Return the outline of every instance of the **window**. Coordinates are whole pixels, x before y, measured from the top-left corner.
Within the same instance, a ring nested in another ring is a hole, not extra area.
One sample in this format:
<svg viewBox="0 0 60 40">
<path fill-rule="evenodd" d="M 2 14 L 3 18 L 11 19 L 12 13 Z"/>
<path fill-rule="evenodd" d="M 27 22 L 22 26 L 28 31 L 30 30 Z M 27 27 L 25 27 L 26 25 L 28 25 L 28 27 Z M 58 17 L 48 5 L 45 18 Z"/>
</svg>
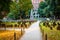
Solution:
<svg viewBox="0 0 60 40">
<path fill-rule="evenodd" d="M 35 17 L 38 18 L 38 16 Z"/>
<path fill-rule="evenodd" d="M 40 17 L 40 16 L 39 15 L 39 17 Z"/>
<path fill-rule="evenodd" d="M 35 19 L 35 16 L 34 17 Z"/>
<path fill-rule="evenodd" d="M 32 14 L 35 15 L 35 14 L 36 13 Z"/>
</svg>

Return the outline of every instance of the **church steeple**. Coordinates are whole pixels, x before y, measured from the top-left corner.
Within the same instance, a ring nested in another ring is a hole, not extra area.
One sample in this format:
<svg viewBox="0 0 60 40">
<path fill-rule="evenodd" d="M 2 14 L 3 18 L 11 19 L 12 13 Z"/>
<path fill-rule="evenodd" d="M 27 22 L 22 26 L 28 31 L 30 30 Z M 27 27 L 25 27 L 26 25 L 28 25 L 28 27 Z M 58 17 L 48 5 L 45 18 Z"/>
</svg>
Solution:
<svg viewBox="0 0 60 40">
<path fill-rule="evenodd" d="M 37 9 L 39 5 L 40 2 L 44 0 L 32 0 L 32 2 L 34 9 Z"/>
</svg>

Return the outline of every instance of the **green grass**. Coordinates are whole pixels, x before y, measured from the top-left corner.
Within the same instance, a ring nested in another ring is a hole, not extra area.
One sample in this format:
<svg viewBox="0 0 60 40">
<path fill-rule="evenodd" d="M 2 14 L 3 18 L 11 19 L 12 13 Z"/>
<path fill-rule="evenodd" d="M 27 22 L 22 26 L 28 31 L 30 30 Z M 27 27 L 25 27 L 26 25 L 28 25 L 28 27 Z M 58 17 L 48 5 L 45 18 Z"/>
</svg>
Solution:
<svg viewBox="0 0 60 40">
<path fill-rule="evenodd" d="M 21 36 L 21 31 L 17 31 L 11 30 L 13 31 L 6 30 L 6 31 L 4 30 L 0 30 L 0 40 L 14 40 L 14 31 L 16 34 L 16 40 L 19 40 L 24 33 L 24 31 L 22 35 Z"/>
<path fill-rule="evenodd" d="M 53 27 L 53 29 L 51 30 L 50 27 L 46 26 L 43 25 L 43 22 L 40 23 L 40 27 L 43 34 L 47 34 L 47 38 L 48 40 L 60 40 L 60 30 L 55 29 L 57 28 L 57 25 L 56 25 L 56 27 Z M 57 21 L 56 24 L 57 24 L 57 22 L 60 22 L 60 21 Z M 49 22 L 51 24 L 52 22 Z M 44 35 L 43 36 L 44 36 Z"/>
</svg>

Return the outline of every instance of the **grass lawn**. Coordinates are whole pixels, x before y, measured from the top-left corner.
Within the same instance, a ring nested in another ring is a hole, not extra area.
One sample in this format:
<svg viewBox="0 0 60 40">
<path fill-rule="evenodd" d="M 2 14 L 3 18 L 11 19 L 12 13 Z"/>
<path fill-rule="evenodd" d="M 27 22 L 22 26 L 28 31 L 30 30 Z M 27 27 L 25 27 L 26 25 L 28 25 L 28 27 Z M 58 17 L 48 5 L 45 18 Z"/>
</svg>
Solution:
<svg viewBox="0 0 60 40">
<path fill-rule="evenodd" d="M 47 36 L 47 40 L 60 40 L 60 30 L 57 30 L 57 24 L 55 28 L 54 26 L 52 30 L 51 31 L 50 27 L 44 26 L 42 21 L 40 24 L 41 31 L 43 35 L 43 40 L 46 40 L 46 34 Z"/>
<path fill-rule="evenodd" d="M 19 40 L 23 34 L 21 36 L 21 31 L 11 31 L 7 30 L 6 31 L 4 30 L 0 30 L 0 40 L 14 40 L 14 38 L 17 40 Z M 14 32 L 17 34 L 15 35 L 14 36 Z"/>
</svg>

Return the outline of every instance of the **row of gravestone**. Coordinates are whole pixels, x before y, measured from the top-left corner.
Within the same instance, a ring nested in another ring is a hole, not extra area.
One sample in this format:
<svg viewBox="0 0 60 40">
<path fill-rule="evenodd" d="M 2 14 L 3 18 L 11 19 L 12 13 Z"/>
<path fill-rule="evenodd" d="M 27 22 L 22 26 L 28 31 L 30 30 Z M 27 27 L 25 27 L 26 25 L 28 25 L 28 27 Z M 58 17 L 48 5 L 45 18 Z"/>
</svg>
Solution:
<svg viewBox="0 0 60 40">
<path fill-rule="evenodd" d="M 49 27 L 51 30 L 56 27 L 57 24 L 57 30 L 60 30 L 60 23 L 56 21 L 53 21 L 50 26 L 49 22 L 50 23 L 49 21 L 45 21 L 47 22 L 43 22 L 43 26 Z M 57 22 L 57 23 L 56 24 L 56 22 Z"/>
<path fill-rule="evenodd" d="M 27 25 L 30 25 L 34 22 L 18 22 L 15 24 L 14 25 L 12 24 L 7 25 L 6 23 L 8 23 L 8 22 L 4 23 L 5 22 L 0 22 L 0 27 L 14 27 L 12 26 L 17 27 L 21 26 L 21 27 L 25 26 L 27 29 Z M 12 22 L 10 22 L 10 23 L 14 23 Z M 27 23 L 29 24 L 26 24 Z"/>
</svg>

